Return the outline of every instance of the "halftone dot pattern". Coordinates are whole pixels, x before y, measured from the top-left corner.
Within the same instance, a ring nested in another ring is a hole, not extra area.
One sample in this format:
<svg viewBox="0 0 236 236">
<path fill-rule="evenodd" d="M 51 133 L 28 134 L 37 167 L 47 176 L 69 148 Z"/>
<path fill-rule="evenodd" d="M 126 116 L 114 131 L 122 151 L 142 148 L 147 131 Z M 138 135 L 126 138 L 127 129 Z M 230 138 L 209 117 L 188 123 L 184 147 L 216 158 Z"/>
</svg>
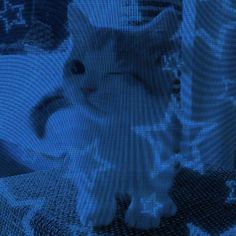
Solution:
<svg viewBox="0 0 236 236">
<path fill-rule="evenodd" d="M 30 226 L 34 231 L 34 235 L 64 235 L 73 236 L 77 232 L 82 232 L 76 235 L 111 235 L 117 236 L 128 235 L 136 235 L 140 236 L 157 235 L 169 236 L 173 235 L 188 236 L 191 228 L 192 232 L 205 232 L 211 235 L 222 235 L 226 236 L 228 232 L 234 232 L 236 221 L 236 204 L 225 202 L 230 192 L 227 186 L 226 182 L 230 180 L 235 180 L 236 176 L 235 172 L 228 172 L 221 170 L 208 172 L 203 175 L 184 169 L 178 173 L 171 195 L 178 208 L 177 214 L 172 217 L 162 219 L 159 228 L 148 230 L 138 230 L 133 228 L 129 228 L 124 222 L 124 215 L 131 200 L 127 197 L 117 197 L 118 208 L 115 218 L 110 225 L 101 227 L 85 227 L 80 224 L 79 218 L 76 212 L 76 195 L 78 190 L 71 181 L 63 177 L 62 170 L 43 171 L 6 178 L 2 180 L 3 184 L 7 187 L 8 195 L 13 196 L 18 196 L 16 202 L 21 203 L 33 202 L 34 198 L 36 203 L 41 201 L 36 199 L 44 199 L 44 204 L 34 212 L 29 220 Z M 31 210 L 36 208 L 35 203 L 31 208 L 27 208 L 21 213 L 21 209 L 14 211 L 15 206 L 11 205 L 2 208 L 2 213 L 0 217 L 6 218 L 15 214 L 15 217 L 26 214 Z M 0 222 L 1 231 L 8 229 L 8 225 L 3 219 Z M 0 204 L 5 204 L 6 199 L 5 195 L 1 193 L 0 198 Z M 16 227 L 22 227 L 22 223 L 19 219 Z M 18 230 L 25 230 L 21 228 Z"/>
<path fill-rule="evenodd" d="M 178 208 L 177 216 L 167 218 L 163 218 L 158 229 L 144 231 L 128 228 L 124 222 L 124 214 L 130 202 L 129 198 L 117 198 L 118 208 L 116 216 L 111 225 L 94 229 L 81 227 L 76 210 L 76 196 L 79 190 L 69 180 L 62 177 L 63 170 L 57 170 L 33 173 L 6 178 L 1 181 L 5 184 L 0 185 L 0 202 L 1 208 L 0 235 L 99 235 L 178 235 L 182 236 L 193 235 L 234 236 L 236 232 L 236 213 L 234 181 L 236 177 L 232 170 L 235 166 L 236 140 L 235 134 L 236 126 L 236 82 L 236 0 L 169 0 L 151 1 L 137 0 L 140 12 L 134 11 L 128 12 L 124 19 L 131 17 L 130 25 L 137 26 L 148 22 L 165 8 L 170 6 L 179 12 L 182 23 L 180 34 L 181 46 L 181 67 L 174 72 L 177 76 L 173 90 L 179 97 L 178 102 L 181 106 L 183 114 L 181 126 L 183 133 L 183 139 L 181 148 L 177 149 L 196 159 L 183 162 L 185 167 L 200 171 L 202 162 L 214 169 L 201 174 L 184 169 L 177 175 L 171 195 Z M 37 141 L 27 128 L 27 118 L 30 110 L 47 92 L 58 87 L 61 83 L 61 69 L 67 54 L 63 52 L 48 55 L 27 51 L 31 53 L 23 58 L 16 56 L 0 58 L 1 67 L 0 74 L 0 98 L 6 98 L 0 105 L 0 121 L 1 127 L 5 132 L 1 132 L 1 138 L 29 148 L 34 146 L 39 149 Z M 24 40 L 45 49 L 50 49 L 59 43 L 58 39 L 67 36 L 66 25 L 58 26 L 61 19 L 65 18 L 64 9 L 66 4 L 59 3 L 55 9 L 50 2 L 42 1 L 38 5 L 48 5 L 48 14 L 40 16 L 40 11 L 37 12 L 39 21 L 35 21 Z M 54 167 L 37 160 L 29 167 L 35 168 L 50 169 Z M 12 155 L 22 155 L 22 150 L 14 151 L 11 146 Z M 48 21 L 55 22 L 51 27 L 43 24 Z M 168 21 L 162 28 L 169 28 Z M 20 80 L 29 76 L 31 80 Z M 53 80 L 48 75 L 52 75 L 57 79 Z M 104 19 L 106 25 L 110 23 Z M 37 78 L 44 78 L 40 82 Z M 0 28 L 2 23 L 0 16 Z"/>
<path fill-rule="evenodd" d="M 203 159 L 208 159 L 210 162 L 215 163 L 216 167 L 220 165 L 226 168 L 234 168 L 235 152 L 236 143 L 235 142 L 235 110 L 234 103 L 235 85 L 234 87 L 235 68 L 232 69 L 236 62 L 233 57 L 235 46 L 233 35 L 235 31 L 235 18 L 233 12 L 235 12 L 235 7 L 232 1 L 183 1 L 182 47 L 183 63 L 181 82 L 181 92 L 182 108 L 186 117 L 190 117 L 193 121 L 201 121 L 219 124 L 212 131 L 212 138 L 200 146 L 200 151 L 202 151 Z M 191 136 L 195 133 L 187 131 L 183 126 L 183 131 L 187 140 L 191 140 Z"/>
</svg>

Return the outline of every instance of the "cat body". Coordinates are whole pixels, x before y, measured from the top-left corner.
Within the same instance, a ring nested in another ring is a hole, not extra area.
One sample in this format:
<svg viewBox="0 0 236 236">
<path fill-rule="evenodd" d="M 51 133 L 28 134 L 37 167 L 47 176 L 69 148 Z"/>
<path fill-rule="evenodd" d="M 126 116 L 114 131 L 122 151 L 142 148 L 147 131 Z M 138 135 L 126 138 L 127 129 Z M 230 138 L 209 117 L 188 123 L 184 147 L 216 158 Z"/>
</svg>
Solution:
<svg viewBox="0 0 236 236">
<path fill-rule="evenodd" d="M 55 129 L 54 135 L 60 136 L 67 150 L 68 165 L 65 169 L 66 176 L 71 179 L 78 188 L 77 205 L 78 214 L 82 223 L 96 226 L 107 225 L 113 221 L 116 211 L 116 202 L 115 198 L 117 194 L 128 194 L 131 199 L 131 203 L 127 211 L 125 219 L 129 226 L 145 229 L 159 226 L 161 217 L 175 214 L 176 206 L 168 195 L 175 175 L 175 168 L 174 164 L 164 170 L 155 165 L 154 151 L 150 142 L 135 133 L 135 127 L 160 124 L 170 101 L 172 85 L 172 79 L 161 70 L 161 56 L 173 48 L 170 38 L 176 32 L 178 25 L 178 19 L 174 9 L 167 9 L 148 24 L 140 27 L 120 30 L 94 27 L 78 8 L 74 4 L 70 4 L 68 14 L 70 29 L 73 45 L 72 51 L 65 65 L 63 88 L 66 104 L 70 104 L 69 108 L 54 114 L 47 122 L 45 138 L 50 136 L 50 130 Z M 169 146 L 165 155 L 170 156 L 173 152 L 173 148 Z M 156 174 L 153 178 L 149 172 L 156 168 Z M 45 124 L 47 119 L 42 119 L 41 129 Z M 38 105 L 35 109 L 34 114 L 39 112 Z M 57 127 L 55 127 L 54 119 L 57 119 Z M 156 138 L 160 138 L 157 133 Z"/>
<path fill-rule="evenodd" d="M 128 194 L 131 198 L 132 202 L 126 215 L 126 221 L 129 226 L 143 228 L 158 227 L 161 216 L 174 214 L 176 210 L 175 206 L 168 194 L 172 185 L 175 173 L 174 166 L 164 171 L 159 170 L 158 176 L 153 177 L 149 176 L 151 171 L 155 165 L 153 155 L 152 145 L 146 140 L 136 134 L 132 128 L 134 124 L 138 124 L 137 120 L 134 122 L 127 123 L 127 117 L 110 117 L 102 122 L 98 122 L 92 119 L 78 107 L 78 111 L 74 110 L 75 114 L 73 124 L 83 124 L 83 125 L 72 128 L 68 140 L 71 140 L 69 158 L 69 165 L 66 171 L 66 176 L 72 180 L 78 189 L 77 208 L 80 219 L 83 224 L 91 224 L 97 226 L 110 224 L 115 215 L 116 211 L 116 197 L 118 193 L 120 196 Z M 163 206 L 158 213 L 151 214 L 153 205 L 148 209 L 150 213 L 142 213 L 143 206 L 141 201 L 149 201 L 148 198 L 155 192 L 155 201 Z"/>
</svg>

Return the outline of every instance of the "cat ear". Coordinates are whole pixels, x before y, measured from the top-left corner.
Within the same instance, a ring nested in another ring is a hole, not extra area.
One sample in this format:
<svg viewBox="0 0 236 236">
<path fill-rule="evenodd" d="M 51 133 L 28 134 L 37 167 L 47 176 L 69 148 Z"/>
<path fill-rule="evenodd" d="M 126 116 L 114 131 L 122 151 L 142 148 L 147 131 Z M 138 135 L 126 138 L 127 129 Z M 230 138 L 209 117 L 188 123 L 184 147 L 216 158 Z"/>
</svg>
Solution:
<svg viewBox="0 0 236 236">
<path fill-rule="evenodd" d="M 162 41 L 169 40 L 171 36 L 173 36 L 177 31 L 179 27 L 181 21 L 180 20 L 180 13 L 173 8 L 174 7 L 170 7 L 164 10 L 150 22 L 142 27 L 141 26 L 140 30 L 145 31 L 151 32 L 152 33 L 154 37 L 158 38 L 158 41 Z"/>
<path fill-rule="evenodd" d="M 88 36 L 92 31 L 94 27 L 90 22 L 88 18 L 83 13 L 75 3 L 70 3 L 68 6 L 68 12 L 69 30 L 73 37 L 79 38 L 84 37 L 86 40 L 86 36 Z"/>
</svg>

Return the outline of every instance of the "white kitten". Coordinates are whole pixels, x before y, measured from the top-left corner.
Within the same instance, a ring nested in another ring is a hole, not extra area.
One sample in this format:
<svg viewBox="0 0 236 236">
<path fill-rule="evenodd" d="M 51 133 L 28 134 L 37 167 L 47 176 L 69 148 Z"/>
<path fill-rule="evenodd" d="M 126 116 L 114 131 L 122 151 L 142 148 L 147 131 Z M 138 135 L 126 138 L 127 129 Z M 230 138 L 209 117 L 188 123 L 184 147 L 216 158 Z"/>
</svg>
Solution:
<svg viewBox="0 0 236 236">
<path fill-rule="evenodd" d="M 94 27 L 75 5 L 70 4 L 68 15 L 73 44 L 73 50 L 64 68 L 64 90 L 66 99 L 71 104 L 70 115 L 61 134 L 66 140 L 69 159 L 69 165 L 66 170 L 66 176 L 72 179 L 78 188 L 77 207 L 78 214 L 82 223 L 95 226 L 106 225 L 112 222 L 116 212 L 116 194 L 128 194 L 131 198 L 131 203 L 126 214 L 125 220 L 129 226 L 145 229 L 159 226 L 161 216 L 175 215 L 176 207 L 168 194 L 175 175 L 174 163 L 164 170 L 159 166 L 154 166 L 155 159 L 151 144 L 145 139 L 134 132 L 134 127 L 159 124 L 163 118 L 170 100 L 172 85 L 172 80 L 162 71 L 161 56 L 174 48 L 170 39 L 178 27 L 178 20 L 176 12 L 172 9 L 167 9 L 147 25 L 136 28 L 129 28 L 121 30 Z M 171 145 L 162 157 L 165 161 L 174 153 Z M 152 169 L 156 169 L 156 177 L 151 177 L 150 173 Z M 39 127 L 44 127 L 46 118 Z M 67 110 L 63 110 L 64 114 L 69 114 Z M 51 127 L 49 122 L 47 127 Z"/>
</svg>

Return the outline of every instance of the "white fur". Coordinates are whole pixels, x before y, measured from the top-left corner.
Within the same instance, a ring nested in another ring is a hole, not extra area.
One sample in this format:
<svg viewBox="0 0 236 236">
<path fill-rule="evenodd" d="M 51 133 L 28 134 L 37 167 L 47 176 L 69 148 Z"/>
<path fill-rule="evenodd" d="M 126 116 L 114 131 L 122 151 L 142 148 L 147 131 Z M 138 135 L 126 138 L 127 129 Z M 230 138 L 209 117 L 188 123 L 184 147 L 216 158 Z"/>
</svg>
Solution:
<svg viewBox="0 0 236 236">
<path fill-rule="evenodd" d="M 156 166 L 156 175 L 154 179 L 150 175 L 150 170 L 154 168 L 155 161 L 152 147 L 149 142 L 135 133 L 133 127 L 141 125 L 151 125 L 160 123 L 165 113 L 170 97 L 170 83 L 161 71 L 160 67 L 154 65 L 151 60 L 145 69 L 145 63 L 138 62 L 133 68 L 129 64 L 129 58 L 126 62 L 127 68 L 119 66 L 115 52 L 113 38 L 99 48 L 93 50 L 89 43 L 90 37 L 96 35 L 95 31 L 83 15 L 72 5 L 69 10 L 70 24 L 74 46 L 71 55 L 65 67 L 64 87 L 67 96 L 73 103 L 68 124 L 64 124 L 65 128 L 62 135 L 66 136 L 69 153 L 69 165 L 66 172 L 66 176 L 73 180 L 78 189 L 77 210 L 82 223 L 94 226 L 106 225 L 111 223 L 116 213 L 116 203 L 115 198 L 116 194 L 129 194 L 131 202 L 125 217 L 126 223 L 130 226 L 145 229 L 159 226 L 161 216 L 175 215 L 176 207 L 168 194 L 171 188 L 175 174 L 174 164 L 164 170 Z M 74 59 L 79 59 L 85 64 L 86 73 L 82 75 L 70 75 L 70 62 Z M 162 90 L 153 95 L 146 85 L 150 86 L 149 79 L 157 84 Z M 96 88 L 95 92 L 85 96 L 79 89 L 84 86 L 91 86 Z M 134 78 L 133 69 L 145 80 L 140 82 Z M 168 34 L 164 33 L 162 40 L 166 40 Z M 163 24 L 165 14 L 159 19 Z M 159 20 L 154 19 L 157 29 Z M 157 37 L 160 42 L 161 33 Z M 159 206 L 155 212 L 155 205 Z M 140 65 L 144 66 L 139 71 Z M 153 30 L 154 24 L 150 24 Z M 162 78 L 155 78 L 162 75 Z"/>
</svg>

